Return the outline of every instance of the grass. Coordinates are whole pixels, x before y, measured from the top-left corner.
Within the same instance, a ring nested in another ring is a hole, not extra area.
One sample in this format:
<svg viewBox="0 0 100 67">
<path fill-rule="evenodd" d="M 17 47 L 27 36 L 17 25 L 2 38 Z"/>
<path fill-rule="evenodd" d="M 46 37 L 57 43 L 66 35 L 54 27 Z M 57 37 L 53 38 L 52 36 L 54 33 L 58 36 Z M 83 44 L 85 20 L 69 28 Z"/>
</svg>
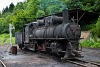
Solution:
<svg viewBox="0 0 100 67">
<path fill-rule="evenodd" d="M 3 45 L 10 44 L 10 35 L 8 34 L 0 34 L 0 45 Z M 12 37 L 12 43 L 15 44 L 15 37 Z"/>
<path fill-rule="evenodd" d="M 80 42 L 81 43 L 83 47 L 96 48 L 100 48 L 100 39 L 95 37 L 90 37 L 90 38 L 84 41 Z"/>
</svg>

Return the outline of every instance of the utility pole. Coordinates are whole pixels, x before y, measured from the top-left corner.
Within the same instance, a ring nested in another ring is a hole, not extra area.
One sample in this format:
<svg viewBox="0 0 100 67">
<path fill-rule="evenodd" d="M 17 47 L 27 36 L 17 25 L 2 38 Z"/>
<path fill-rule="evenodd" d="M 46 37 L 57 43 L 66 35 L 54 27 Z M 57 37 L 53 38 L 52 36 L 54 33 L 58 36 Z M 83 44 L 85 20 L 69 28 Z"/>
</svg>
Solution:
<svg viewBox="0 0 100 67">
<path fill-rule="evenodd" d="M 11 25 L 13 24 L 9 24 L 9 28 L 10 40 L 10 45 L 12 48 L 12 30 L 16 28 Z"/>
<path fill-rule="evenodd" d="M 9 24 L 9 28 L 10 40 L 10 44 L 11 48 L 10 49 L 10 53 L 15 54 L 17 54 L 17 46 L 12 46 L 12 30 L 16 28 L 11 24 Z"/>
</svg>

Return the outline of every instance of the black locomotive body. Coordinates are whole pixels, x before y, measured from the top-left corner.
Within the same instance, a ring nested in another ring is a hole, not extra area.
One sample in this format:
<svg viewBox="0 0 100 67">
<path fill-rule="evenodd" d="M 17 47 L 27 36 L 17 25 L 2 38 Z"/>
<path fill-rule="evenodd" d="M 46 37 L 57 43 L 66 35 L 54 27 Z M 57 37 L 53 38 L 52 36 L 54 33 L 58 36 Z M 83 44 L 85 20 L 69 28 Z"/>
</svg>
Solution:
<svg viewBox="0 0 100 67">
<path fill-rule="evenodd" d="M 82 55 L 79 52 L 79 41 L 81 33 L 81 29 L 80 28 L 76 23 L 69 20 L 69 15 L 67 10 L 65 10 L 62 12 L 62 16 L 63 17 L 54 15 L 46 17 L 45 16 L 42 20 L 38 20 L 35 22 L 30 23 L 23 26 L 23 28 L 22 32 L 17 32 L 15 36 L 16 38 L 16 43 L 20 46 L 18 47 L 22 49 L 23 48 L 29 49 L 35 51 L 44 52 L 49 53 L 55 55 L 59 57 L 63 57 L 66 58 L 64 57 L 71 58 L 79 57 Z"/>
</svg>

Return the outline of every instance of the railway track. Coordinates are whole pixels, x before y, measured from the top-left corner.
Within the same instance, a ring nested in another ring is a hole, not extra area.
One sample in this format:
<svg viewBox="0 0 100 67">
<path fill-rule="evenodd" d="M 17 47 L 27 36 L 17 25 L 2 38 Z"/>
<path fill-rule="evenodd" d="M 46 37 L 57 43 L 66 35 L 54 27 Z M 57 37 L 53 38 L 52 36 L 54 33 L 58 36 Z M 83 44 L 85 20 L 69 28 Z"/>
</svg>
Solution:
<svg viewBox="0 0 100 67">
<path fill-rule="evenodd" d="M 66 62 L 66 61 L 70 63 L 75 64 L 82 67 L 100 67 L 100 64 L 98 63 L 87 61 L 76 59 L 75 59 L 67 60 L 69 59 L 65 60 L 66 59 L 63 60 L 54 56 L 49 56 L 48 54 L 48 56 L 56 60 L 56 61 L 65 62 Z M 42 55 L 43 58 L 45 55 L 45 54 L 41 54 L 41 53 L 39 54 Z M 46 55 L 46 56 L 47 56 L 47 55 Z"/>
<path fill-rule="evenodd" d="M 0 67 L 7 67 L 1 59 L 0 61 Z"/>
<path fill-rule="evenodd" d="M 69 60 L 67 59 L 68 60 L 64 59 L 64 60 L 54 56 L 52 56 L 49 54 L 39 53 L 35 53 L 39 55 L 38 57 L 41 58 L 45 59 L 49 57 L 50 58 L 54 59 L 56 61 L 64 62 L 68 62 L 74 64 L 75 64 L 82 67 L 100 67 L 100 64 L 98 63 L 87 61 L 76 59 Z"/>
<path fill-rule="evenodd" d="M 83 67 L 100 67 L 100 64 L 93 62 L 86 61 L 82 60 L 74 59 L 76 60 L 66 60 L 69 62 Z"/>
<path fill-rule="evenodd" d="M 45 56 L 49 56 L 51 58 L 55 59 L 56 61 L 65 62 L 66 62 L 66 61 L 71 63 L 74 64 L 78 65 L 82 67 L 100 67 L 100 64 L 98 63 L 87 61 L 76 59 L 72 59 L 70 60 L 66 59 L 68 60 L 63 59 L 65 60 L 55 57 L 56 56 L 51 56 L 48 54 L 39 53 L 37 54 L 42 55 L 41 58 L 45 58 Z"/>
</svg>

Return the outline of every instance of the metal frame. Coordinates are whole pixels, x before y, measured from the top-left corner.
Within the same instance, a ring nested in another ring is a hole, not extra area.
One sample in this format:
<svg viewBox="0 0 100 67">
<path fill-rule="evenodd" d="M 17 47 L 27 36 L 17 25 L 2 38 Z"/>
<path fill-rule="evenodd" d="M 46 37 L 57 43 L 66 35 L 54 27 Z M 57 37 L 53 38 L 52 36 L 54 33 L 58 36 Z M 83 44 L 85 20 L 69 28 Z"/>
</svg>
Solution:
<svg viewBox="0 0 100 67">
<path fill-rule="evenodd" d="M 78 23 L 85 14 L 85 11 L 79 18 L 79 12 L 78 9 L 76 15 L 77 13 L 77 20 L 76 18 L 77 22 L 77 26 L 78 24 Z"/>
</svg>

